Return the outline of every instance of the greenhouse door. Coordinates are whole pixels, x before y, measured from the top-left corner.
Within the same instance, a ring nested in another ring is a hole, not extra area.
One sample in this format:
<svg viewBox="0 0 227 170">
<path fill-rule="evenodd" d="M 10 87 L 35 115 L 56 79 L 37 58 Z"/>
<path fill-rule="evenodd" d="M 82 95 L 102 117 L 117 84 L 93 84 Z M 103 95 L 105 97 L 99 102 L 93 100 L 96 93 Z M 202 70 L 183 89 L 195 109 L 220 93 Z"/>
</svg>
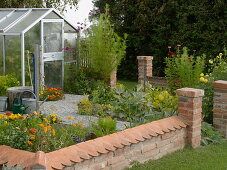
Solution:
<svg viewBox="0 0 227 170">
<path fill-rule="evenodd" d="M 41 22 L 41 36 L 42 56 L 41 68 L 42 76 L 42 81 L 44 85 L 48 88 L 53 87 L 63 87 L 64 64 L 64 28 L 63 30 L 64 25 L 64 21 L 61 19 L 43 19 Z"/>
</svg>

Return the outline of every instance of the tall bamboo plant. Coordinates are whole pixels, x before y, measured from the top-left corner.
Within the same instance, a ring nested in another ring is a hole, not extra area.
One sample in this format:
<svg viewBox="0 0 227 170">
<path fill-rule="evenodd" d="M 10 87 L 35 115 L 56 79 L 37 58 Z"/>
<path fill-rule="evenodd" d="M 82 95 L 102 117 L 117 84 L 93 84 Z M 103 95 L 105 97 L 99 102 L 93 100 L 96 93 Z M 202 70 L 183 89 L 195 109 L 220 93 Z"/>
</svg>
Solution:
<svg viewBox="0 0 227 170">
<path fill-rule="evenodd" d="M 90 60 L 90 66 L 92 70 L 96 77 L 97 78 L 105 81 L 109 81 L 110 75 L 113 71 L 117 69 L 117 65 L 118 66 L 125 55 L 126 45 L 126 41 L 127 35 L 125 34 L 123 38 L 122 38 L 115 33 L 109 19 L 109 15 L 107 9 L 105 13 L 106 14 L 100 14 L 100 15 L 97 20 L 93 21 L 93 23 L 89 30 L 85 33 L 85 38 L 81 38 L 79 45 L 80 57 L 86 59 Z"/>
</svg>

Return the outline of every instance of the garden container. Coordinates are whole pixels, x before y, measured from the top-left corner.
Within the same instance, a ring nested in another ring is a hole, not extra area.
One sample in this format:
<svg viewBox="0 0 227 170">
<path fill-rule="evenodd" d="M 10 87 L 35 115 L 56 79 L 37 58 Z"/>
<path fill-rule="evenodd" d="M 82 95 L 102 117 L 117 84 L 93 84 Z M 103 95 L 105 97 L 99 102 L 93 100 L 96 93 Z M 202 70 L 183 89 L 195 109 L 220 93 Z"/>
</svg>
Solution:
<svg viewBox="0 0 227 170">
<path fill-rule="evenodd" d="M 5 110 L 6 112 L 7 106 L 7 98 L 9 97 L 1 96 L 0 97 L 0 111 L 4 112 Z"/>
<path fill-rule="evenodd" d="M 30 114 L 35 111 L 37 110 L 37 98 L 35 94 L 31 91 L 25 91 L 21 94 L 20 98 L 22 99 L 22 103 L 25 107 L 26 108 L 24 112 L 26 114 Z M 28 99 L 27 97 L 25 98 L 22 97 L 28 93 L 31 94 L 34 98 L 29 97 Z"/>
</svg>

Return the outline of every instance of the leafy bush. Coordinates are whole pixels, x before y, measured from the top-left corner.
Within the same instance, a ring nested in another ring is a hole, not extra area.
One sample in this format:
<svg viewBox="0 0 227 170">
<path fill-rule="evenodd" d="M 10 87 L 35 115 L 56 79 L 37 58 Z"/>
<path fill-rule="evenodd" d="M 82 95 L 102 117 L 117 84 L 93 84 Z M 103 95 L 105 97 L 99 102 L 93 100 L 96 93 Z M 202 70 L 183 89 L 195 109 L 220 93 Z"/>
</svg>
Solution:
<svg viewBox="0 0 227 170">
<path fill-rule="evenodd" d="M 108 11 L 107 10 L 105 14 L 100 14 L 100 15 L 97 20 L 94 21 L 90 29 L 90 30 L 85 33 L 86 37 L 80 39 L 79 46 L 80 56 L 81 58 L 89 60 L 93 72 L 97 75 L 99 79 L 104 80 L 108 83 L 110 76 L 113 71 L 117 69 L 117 67 L 120 63 L 125 54 L 126 44 L 126 34 L 123 39 L 120 37 L 115 33 L 111 23 L 110 23 Z"/>
<path fill-rule="evenodd" d="M 42 91 L 39 92 L 40 100 L 55 101 L 60 100 L 64 97 L 64 93 L 61 88 L 50 88 L 46 89 Z"/>
<path fill-rule="evenodd" d="M 100 80 L 97 79 L 99 78 L 96 78 L 90 68 L 82 67 L 79 69 L 76 68 L 78 67 L 74 67 L 69 74 L 70 74 L 70 78 L 69 76 L 68 79 L 65 80 L 65 84 L 64 88 L 66 92 L 76 94 L 82 95 L 85 94 L 89 94 L 94 90 L 98 88 L 99 86 L 104 85 L 104 82 Z"/>
<path fill-rule="evenodd" d="M 104 136 L 108 134 L 110 134 L 116 132 L 116 122 L 117 124 L 116 120 L 114 120 L 109 116 L 103 118 L 99 118 L 97 124 L 93 124 L 93 128 L 96 135 L 97 134 L 99 136 Z"/>
<path fill-rule="evenodd" d="M 119 83 L 115 89 L 104 88 L 100 88 L 94 91 L 89 98 L 90 100 L 86 99 L 81 101 L 79 105 L 79 114 L 84 114 L 96 116 L 110 116 L 113 118 L 117 118 L 118 120 L 122 120 L 140 124 L 170 116 L 176 113 L 177 103 L 177 97 L 171 95 L 166 91 L 162 91 L 161 89 L 147 88 L 146 92 L 142 92 L 142 87 L 138 87 L 138 89 L 134 91 L 128 91 L 123 85 L 119 85 Z"/>
<path fill-rule="evenodd" d="M 219 132 L 214 129 L 212 125 L 205 122 L 202 122 L 202 139 L 201 141 L 203 145 L 213 144 L 217 144 L 221 142 L 221 140 L 223 137 Z"/>
<path fill-rule="evenodd" d="M 212 83 L 217 80 L 227 80 L 227 57 L 226 59 L 227 54 L 225 48 L 224 50 L 225 54 L 220 53 L 214 60 L 209 60 L 209 66 L 206 67 L 210 68 L 208 73 L 204 76 L 203 73 L 201 79 L 200 77 L 200 82 L 197 86 L 196 88 L 204 89 L 205 93 L 203 100 L 202 112 L 204 116 L 204 121 L 211 123 L 213 122 L 213 103 L 214 89 Z"/>
<path fill-rule="evenodd" d="M 16 79 L 14 75 L 9 74 L 9 75 L 4 76 L 0 76 L 0 96 L 6 96 L 7 94 L 7 88 L 17 86 L 21 85 L 20 84 L 20 82 Z"/>
<path fill-rule="evenodd" d="M 196 56 L 198 57 L 190 56 L 189 57 L 188 52 L 186 47 L 184 47 L 183 50 L 183 54 L 178 53 L 176 56 L 173 52 L 170 57 L 166 58 L 166 67 L 165 72 L 169 88 L 170 86 L 171 90 L 173 90 L 184 87 L 194 87 L 199 83 L 199 79 L 200 75 L 203 71 L 204 67 L 204 56 L 202 57 Z"/>
</svg>

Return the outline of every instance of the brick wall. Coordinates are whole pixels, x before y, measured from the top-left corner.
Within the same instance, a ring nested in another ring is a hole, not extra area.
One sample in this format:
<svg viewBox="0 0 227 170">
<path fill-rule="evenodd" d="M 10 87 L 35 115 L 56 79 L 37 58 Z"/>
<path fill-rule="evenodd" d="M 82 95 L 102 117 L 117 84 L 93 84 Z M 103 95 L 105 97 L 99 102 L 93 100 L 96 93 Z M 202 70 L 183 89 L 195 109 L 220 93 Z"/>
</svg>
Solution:
<svg viewBox="0 0 227 170">
<path fill-rule="evenodd" d="M 72 170 L 76 169 L 97 170 L 101 169 L 110 170 L 108 169 L 117 170 L 131 166 L 134 161 L 143 162 L 152 159 L 158 159 L 168 154 L 183 148 L 187 145 L 189 145 L 195 148 L 200 145 L 201 133 L 201 103 L 203 94 L 203 90 L 186 88 L 176 90 L 179 97 L 179 116 L 175 116 L 155 121 L 135 127 L 131 128 L 109 135 L 77 144 L 48 153 L 44 153 L 40 151 L 36 153 L 15 149 L 8 146 L 0 146 L 0 166 L 4 164 L 8 166 L 16 166 L 28 169 L 49 169 L 47 170 L 56 169 L 61 169 Z"/>
<path fill-rule="evenodd" d="M 146 81 L 155 86 L 162 87 L 166 87 L 167 85 L 167 79 L 166 81 L 165 77 L 157 77 L 153 76 L 153 58 L 152 56 L 137 56 L 138 64 L 138 82 L 141 83 L 144 81 Z"/>
<path fill-rule="evenodd" d="M 113 71 L 110 76 L 110 86 L 111 88 L 115 88 L 116 87 L 117 79 L 117 71 Z"/>
<path fill-rule="evenodd" d="M 112 151 L 107 154 L 103 154 L 97 157 L 82 162 L 74 165 L 74 166 L 63 168 L 67 170 L 78 169 L 84 170 L 87 169 L 100 169 L 104 168 L 105 170 L 116 169 L 121 169 L 131 166 L 129 165 L 135 161 L 144 162 L 153 159 L 158 159 L 164 156 L 165 155 L 173 152 L 180 149 L 183 149 L 186 143 L 186 128 L 180 128 L 173 131 L 168 132 L 163 135 L 159 135 L 131 145 L 116 149 L 115 151 Z"/>
<path fill-rule="evenodd" d="M 214 97 L 213 114 L 213 123 L 215 128 L 224 135 L 225 138 L 227 138 L 227 81 L 220 80 L 213 82 L 214 90 Z"/>
<path fill-rule="evenodd" d="M 138 80 L 140 83 L 143 79 L 144 81 L 144 78 L 148 77 L 152 77 L 153 73 L 152 75 L 152 71 L 153 63 L 152 65 L 153 57 L 151 56 L 137 56 L 138 64 Z"/>
</svg>

